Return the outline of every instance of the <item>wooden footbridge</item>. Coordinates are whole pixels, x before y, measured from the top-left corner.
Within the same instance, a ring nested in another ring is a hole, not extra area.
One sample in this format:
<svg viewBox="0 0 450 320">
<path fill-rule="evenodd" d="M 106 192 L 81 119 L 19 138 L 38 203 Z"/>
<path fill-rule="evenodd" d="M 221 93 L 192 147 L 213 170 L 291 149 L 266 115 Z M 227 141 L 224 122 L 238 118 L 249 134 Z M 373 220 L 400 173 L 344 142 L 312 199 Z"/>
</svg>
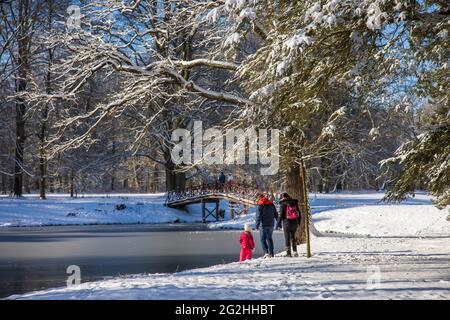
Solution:
<svg viewBox="0 0 450 320">
<path fill-rule="evenodd" d="M 257 196 L 261 191 L 246 185 L 212 183 L 214 184 L 204 184 L 186 189 L 183 191 L 172 191 L 167 193 L 166 205 L 173 208 L 183 208 L 187 205 L 197 203 L 201 203 L 202 207 L 202 222 L 206 224 L 206 219 L 211 216 L 218 220 L 223 217 L 224 212 L 219 207 L 220 200 L 228 200 L 229 205 L 230 207 L 231 219 L 234 219 L 235 215 L 247 214 L 250 207 L 256 206 Z M 208 202 L 214 204 L 213 208 L 207 206 Z"/>
</svg>

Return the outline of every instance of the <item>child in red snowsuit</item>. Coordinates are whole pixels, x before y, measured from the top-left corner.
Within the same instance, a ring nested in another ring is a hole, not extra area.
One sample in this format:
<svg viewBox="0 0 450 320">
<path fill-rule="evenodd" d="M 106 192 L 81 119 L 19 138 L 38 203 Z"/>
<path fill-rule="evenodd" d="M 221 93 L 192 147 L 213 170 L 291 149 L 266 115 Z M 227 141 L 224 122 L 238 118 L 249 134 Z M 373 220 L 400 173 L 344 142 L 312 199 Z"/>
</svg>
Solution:
<svg viewBox="0 0 450 320">
<path fill-rule="evenodd" d="M 240 244 L 241 248 L 240 257 L 240 261 L 243 261 L 252 259 L 252 251 L 255 247 L 254 241 L 253 238 L 251 231 L 251 225 L 249 224 L 245 224 L 244 228 L 244 232 L 241 233 L 240 238 Z"/>
</svg>

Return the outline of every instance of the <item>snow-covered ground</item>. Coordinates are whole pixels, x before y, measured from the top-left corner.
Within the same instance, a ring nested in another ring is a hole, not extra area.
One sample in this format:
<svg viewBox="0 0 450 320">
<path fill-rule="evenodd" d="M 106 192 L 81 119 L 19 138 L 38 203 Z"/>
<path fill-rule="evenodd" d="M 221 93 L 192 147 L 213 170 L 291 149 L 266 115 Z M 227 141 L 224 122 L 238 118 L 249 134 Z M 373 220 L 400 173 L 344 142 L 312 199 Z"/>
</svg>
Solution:
<svg viewBox="0 0 450 320">
<path fill-rule="evenodd" d="M 201 222 L 201 212 L 199 204 L 188 206 L 187 211 L 174 209 L 164 206 L 165 194 L 88 194 L 83 197 L 71 198 L 66 195 L 51 194 L 46 201 L 39 200 L 38 195 L 27 196 L 23 199 L 14 199 L 0 195 L 0 227 L 22 226 L 63 225 L 90 224 L 129 224 L 144 223 Z M 415 198 L 410 199 L 400 204 L 392 204 L 380 203 L 383 193 L 371 192 L 361 192 L 357 193 L 310 194 L 314 225 L 321 232 L 348 233 L 360 235 L 383 236 L 431 236 L 450 235 L 450 224 L 445 220 L 449 210 L 438 210 L 433 206 L 429 197 L 424 193 L 418 193 Z M 225 209 L 225 220 L 216 222 L 209 218 L 208 228 L 241 229 L 246 222 L 254 223 L 255 215 L 255 209 L 251 209 L 248 215 L 231 220 L 228 206 L 226 201 L 221 201 L 221 208 Z M 126 208 L 122 210 L 117 210 L 116 205 L 124 204 Z"/>
<path fill-rule="evenodd" d="M 399 204 L 388 204 L 380 202 L 384 194 L 375 192 L 360 192 L 354 193 L 310 194 L 312 216 L 315 227 L 321 232 L 340 233 L 359 235 L 380 236 L 450 236 L 450 222 L 445 220 L 450 211 L 446 210 L 439 210 L 433 206 L 429 196 L 424 193 L 417 193 L 415 197 Z M 240 217 L 234 220 L 227 220 L 209 224 L 209 228 L 218 228 L 241 229 L 246 222 L 254 223 L 255 213 L 253 209 L 249 215 Z"/>
<path fill-rule="evenodd" d="M 81 284 L 76 286 L 14 296 L 9 299 L 401 299 L 450 299 L 450 238 L 425 239 L 413 238 L 312 238 L 313 257 L 308 259 L 302 256 L 298 258 L 276 257 L 272 259 L 255 259 L 249 262 L 226 264 L 171 274 L 159 274 L 137 275 Z"/>
<path fill-rule="evenodd" d="M 380 203 L 381 198 L 383 197 L 383 193 L 364 193 L 360 194 L 350 194 L 322 195 L 312 201 L 313 219 L 317 228 L 321 231 L 327 231 L 349 233 L 353 233 L 362 235 L 383 236 L 450 236 L 450 222 L 446 221 L 446 217 L 450 212 L 446 209 L 440 210 L 433 206 L 429 197 L 424 193 L 417 193 L 415 197 L 399 204 L 392 204 Z"/>
<path fill-rule="evenodd" d="M 207 299 L 219 297 L 223 299 L 438 299 L 450 299 L 450 221 L 447 221 L 448 210 L 439 210 L 434 207 L 426 194 L 420 193 L 414 198 L 400 204 L 386 204 L 378 202 L 384 194 L 372 192 L 359 193 L 345 193 L 311 196 L 314 225 L 324 234 L 335 234 L 339 237 L 312 237 L 312 258 L 308 259 L 303 256 L 296 258 L 255 259 L 249 262 L 226 264 L 172 274 L 135 275 L 11 297 L 15 299 Z M 98 195 L 75 199 L 52 197 L 48 201 L 0 199 L 0 224 L 4 226 L 13 225 L 25 225 L 83 223 L 140 223 L 169 222 L 175 219 L 188 222 L 199 221 L 200 217 L 198 204 L 191 206 L 187 213 L 163 207 L 164 197 L 160 195 L 141 195 L 103 198 Z M 210 228 L 241 228 L 245 222 L 254 222 L 254 209 L 249 215 L 232 220 L 209 223 Z M 127 209 L 118 211 L 113 207 L 120 203 L 126 204 Z M 75 217 L 67 217 L 68 212 L 76 212 Z M 355 235 L 371 235 L 371 237 L 349 237 Z"/>
<path fill-rule="evenodd" d="M 197 213 L 188 213 L 182 210 L 173 209 L 164 206 L 165 196 L 162 192 L 158 194 L 89 194 L 75 198 L 71 198 L 66 195 L 58 194 L 49 194 L 47 201 L 39 200 L 38 195 L 28 195 L 21 199 L 17 199 L 0 196 L 0 227 L 21 226 L 64 225 L 103 224 L 126 224 L 149 223 L 196 222 L 201 222 L 201 216 Z M 116 205 L 124 204 L 126 207 L 122 210 L 117 210 Z"/>
</svg>

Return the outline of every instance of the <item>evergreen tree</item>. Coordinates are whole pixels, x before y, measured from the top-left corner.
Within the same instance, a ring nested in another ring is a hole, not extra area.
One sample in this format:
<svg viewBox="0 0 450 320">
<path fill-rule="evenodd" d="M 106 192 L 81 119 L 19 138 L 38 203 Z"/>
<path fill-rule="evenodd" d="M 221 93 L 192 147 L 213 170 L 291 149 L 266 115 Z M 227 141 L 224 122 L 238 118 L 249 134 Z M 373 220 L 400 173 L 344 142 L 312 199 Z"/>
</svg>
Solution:
<svg viewBox="0 0 450 320">
<path fill-rule="evenodd" d="M 395 156 L 384 161 L 383 165 L 389 168 L 398 163 L 401 167 L 401 171 L 392 177 L 392 185 L 385 198 L 387 201 L 397 201 L 405 199 L 409 193 L 412 193 L 419 183 L 426 187 L 436 199 L 435 203 L 438 208 L 445 208 L 450 202 L 450 107 L 442 105 L 438 105 L 434 107 L 431 115 L 426 120 L 422 133 L 415 139 L 404 144 L 395 152 Z"/>
</svg>

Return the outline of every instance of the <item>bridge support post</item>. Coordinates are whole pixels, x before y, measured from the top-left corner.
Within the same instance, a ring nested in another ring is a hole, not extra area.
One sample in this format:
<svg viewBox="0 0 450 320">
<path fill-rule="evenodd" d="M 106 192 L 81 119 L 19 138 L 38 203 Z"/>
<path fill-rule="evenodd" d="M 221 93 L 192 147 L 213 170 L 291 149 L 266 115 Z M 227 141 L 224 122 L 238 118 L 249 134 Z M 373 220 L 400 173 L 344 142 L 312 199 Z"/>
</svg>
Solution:
<svg viewBox="0 0 450 320">
<path fill-rule="evenodd" d="M 206 213 L 205 202 L 202 198 L 201 202 L 202 210 L 202 223 L 206 223 Z"/>
<path fill-rule="evenodd" d="M 219 200 L 217 200 L 215 204 L 215 213 L 216 221 L 219 221 Z"/>
<path fill-rule="evenodd" d="M 220 217 L 219 212 L 219 207 L 220 201 L 216 199 L 214 200 L 201 199 L 202 215 L 202 223 L 206 223 L 206 219 L 210 216 L 214 217 L 216 221 L 219 221 Z M 215 206 L 212 208 L 207 208 L 206 205 L 208 203 L 215 203 Z"/>
<path fill-rule="evenodd" d="M 235 215 L 234 208 L 234 204 L 233 202 L 229 202 L 230 213 L 231 219 L 234 219 Z"/>
</svg>

